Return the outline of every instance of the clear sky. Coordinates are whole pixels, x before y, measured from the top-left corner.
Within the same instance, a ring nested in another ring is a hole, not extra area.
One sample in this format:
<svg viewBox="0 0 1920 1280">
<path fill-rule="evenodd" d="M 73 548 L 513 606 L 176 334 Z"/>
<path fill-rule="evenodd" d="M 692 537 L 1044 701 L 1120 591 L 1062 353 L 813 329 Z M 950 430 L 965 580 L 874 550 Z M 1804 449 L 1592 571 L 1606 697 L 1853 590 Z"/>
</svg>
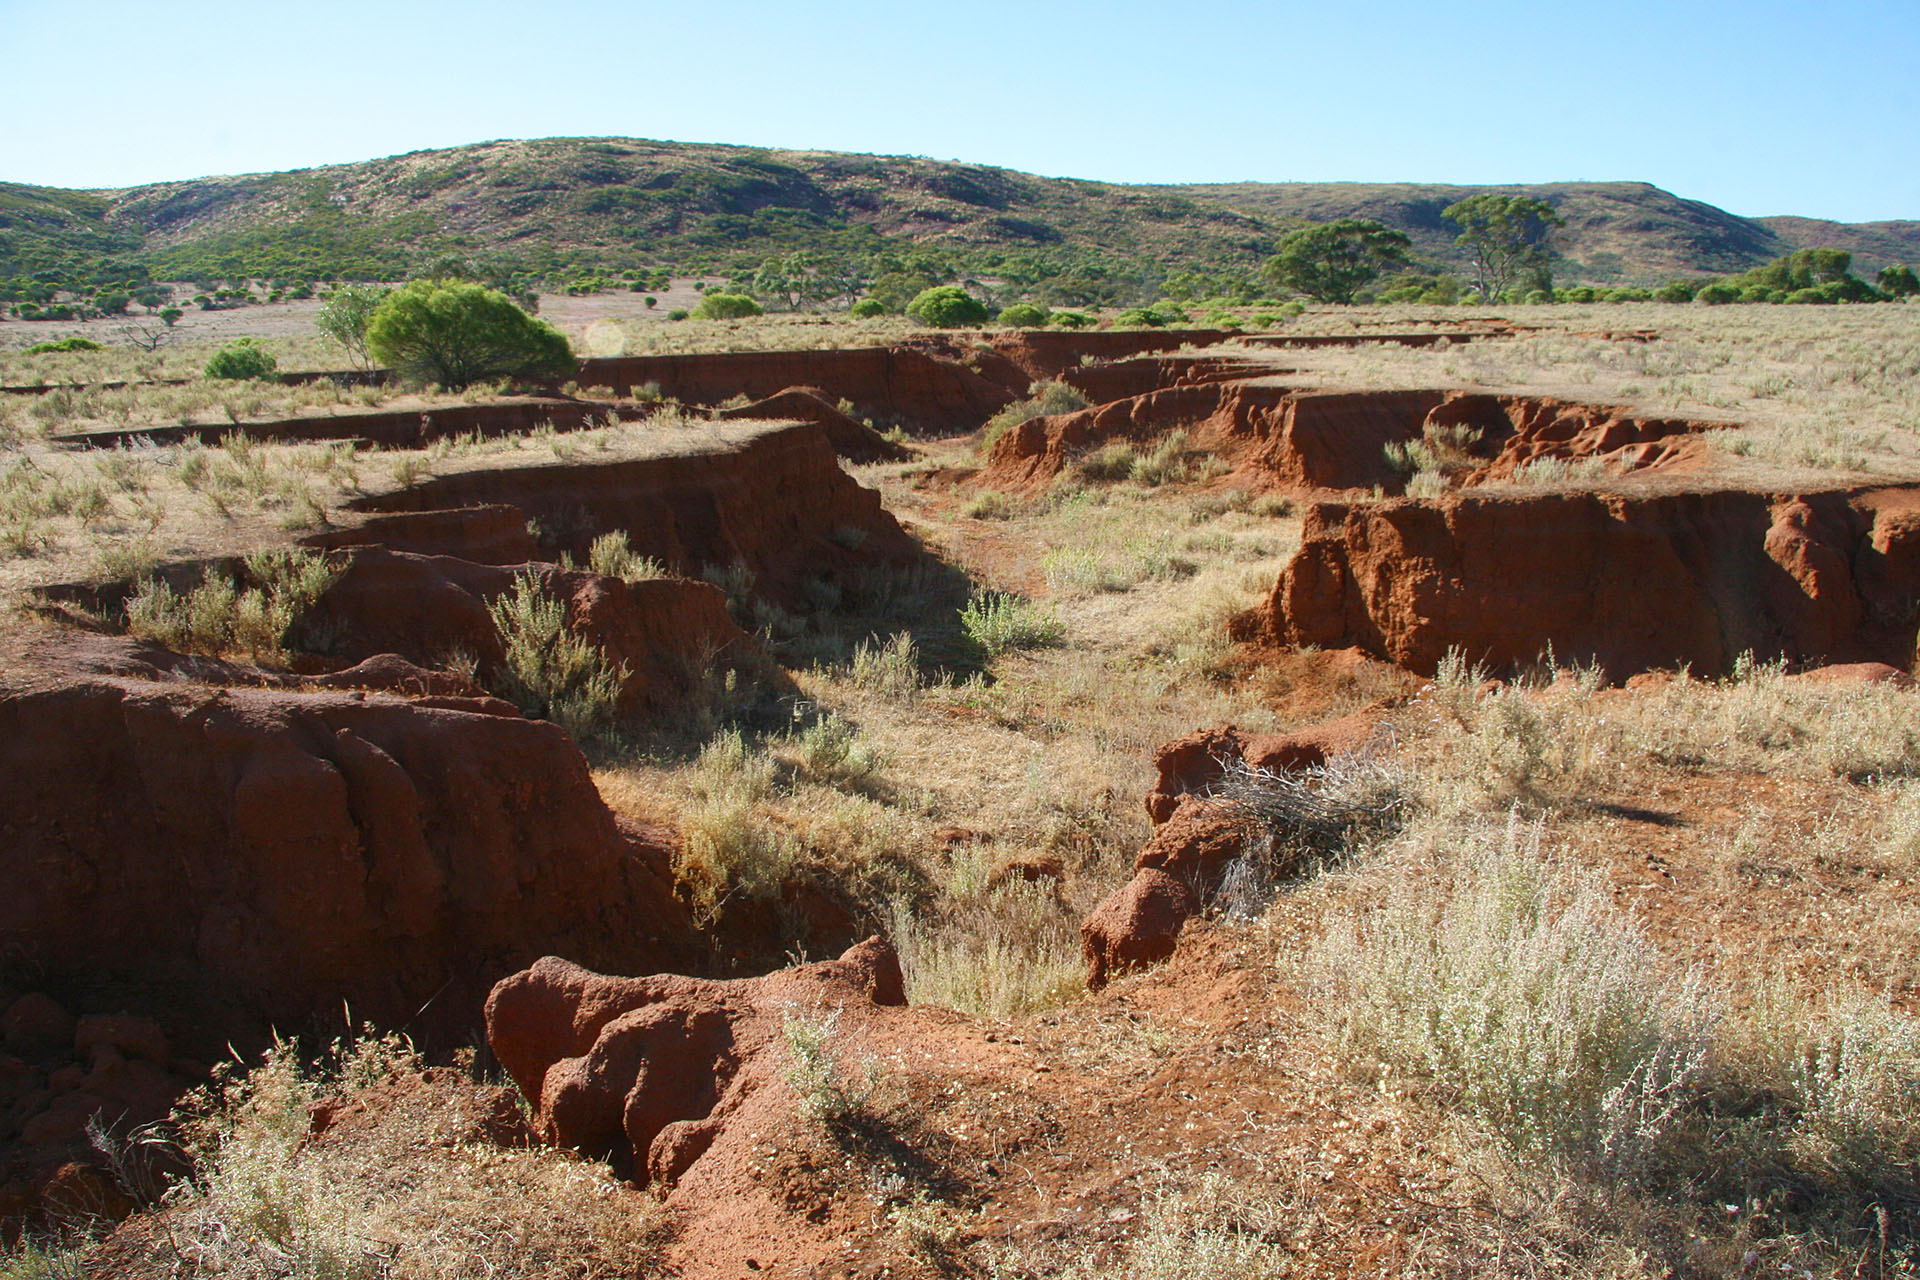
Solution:
<svg viewBox="0 0 1920 1280">
<path fill-rule="evenodd" d="M 1616 0 L 1598 4 L 1383 0 L 1306 4 L 1233 0 L 916 3 L 539 0 L 445 4 L 192 0 L 0 0 L 0 180 L 87 187 L 301 167 L 506 137 L 607 135 L 928 156 L 1109 181 L 1415 181 L 1473 183 L 1638 179 L 1748 215 L 1797 214 L 1851 221 L 1920 218 L 1920 0 Z"/>
</svg>

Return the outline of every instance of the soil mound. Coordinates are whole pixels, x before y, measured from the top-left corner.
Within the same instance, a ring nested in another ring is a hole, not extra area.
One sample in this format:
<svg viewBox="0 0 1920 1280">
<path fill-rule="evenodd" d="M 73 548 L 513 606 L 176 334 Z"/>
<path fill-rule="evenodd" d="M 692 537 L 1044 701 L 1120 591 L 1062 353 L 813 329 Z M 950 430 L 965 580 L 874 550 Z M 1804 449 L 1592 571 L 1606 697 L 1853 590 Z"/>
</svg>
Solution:
<svg viewBox="0 0 1920 1280">
<path fill-rule="evenodd" d="M 498 983 L 486 1000 L 487 1043 L 534 1108 L 534 1125 L 545 1140 L 604 1158 L 629 1176 L 671 1185 L 700 1159 L 726 1126 L 752 1111 L 757 1098 L 776 1084 L 785 1056 L 781 1033 L 786 1017 L 809 1012 L 863 1020 L 882 1007 L 906 1004 L 898 960 L 888 943 L 873 937 L 835 960 L 792 968 L 758 978 L 718 981 L 668 975 L 639 978 L 608 978 L 551 955 Z"/>
<path fill-rule="evenodd" d="M 1381 708 L 1375 707 L 1284 735 L 1249 734 L 1230 724 L 1193 732 L 1162 746 L 1154 755 L 1158 780 L 1144 801 L 1157 830 L 1136 857 L 1133 878 L 1103 901 L 1080 927 L 1089 988 L 1098 989 L 1119 974 L 1156 964 L 1172 955 L 1182 928 L 1218 891 L 1230 867 L 1262 833 L 1248 814 L 1207 794 L 1239 762 L 1273 773 L 1299 771 L 1325 764 L 1330 758 L 1364 749 L 1380 721 Z"/>
<path fill-rule="evenodd" d="M 1303 544 L 1264 606 L 1234 620 L 1235 639 L 1291 645 L 1354 646 L 1413 671 L 1430 675 L 1450 647 L 1499 670 L 1534 663 L 1550 644 L 1559 661 L 1595 662 L 1612 678 L 1686 663 L 1697 676 L 1720 675 L 1744 652 L 1800 663 L 1882 661 L 1906 668 L 1914 659 L 1916 598 L 1920 598 L 1920 504 L 1911 490 L 1775 495 L 1722 491 L 1632 497 L 1605 493 L 1498 494 L 1481 490 L 1429 500 L 1313 504 L 1307 512 Z"/>
<path fill-rule="evenodd" d="M 598 647 L 615 667 L 625 667 L 620 709 L 627 714 L 663 707 L 695 688 L 716 665 L 737 665 L 757 648 L 730 618 L 723 591 L 709 583 L 676 578 L 660 578 L 634 582 L 543 564 L 501 566 L 362 547 L 353 551 L 348 565 L 301 623 L 305 632 L 329 636 L 328 655 L 339 662 L 360 663 L 380 654 L 396 654 L 421 667 L 445 666 L 454 657 L 471 658 L 489 683 L 505 666 L 505 644 L 488 607 L 526 575 L 536 580 L 542 593 L 565 604 L 571 629 Z"/>
<path fill-rule="evenodd" d="M 1235 467 L 1237 483 L 1265 488 L 1401 491 L 1408 477 L 1388 461 L 1387 446 L 1410 444 L 1438 431 L 1472 433 L 1456 483 L 1464 488 L 1508 478 L 1535 460 L 1600 458 L 1609 472 L 1672 470 L 1703 455 L 1693 437 L 1728 423 L 1638 418 L 1617 407 L 1584 405 L 1549 398 L 1502 396 L 1432 390 L 1333 392 L 1303 390 L 1272 381 L 1191 376 L 1168 386 L 1075 412 L 1030 420 L 996 440 L 983 481 L 1011 489 L 1050 481 L 1082 455 L 1115 440 L 1143 444 L 1179 430 L 1187 432 L 1194 447 L 1215 452 Z"/>
<path fill-rule="evenodd" d="M 721 419 L 790 420 L 815 423 L 824 430 L 838 456 L 857 463 L 900 461 L 913 456 L 910 450 L 887 439 L 871 427 L 846 415 L 818 388 L 794 387 L 741 407 L 721 411 L 716 416 Z"/>
<path fill-rule="evenodd" d="M 72 1015 L 44 992 L 28 992 L 4 1006 L 0 1022 L 5 1031 L 5 1051 L 0 1054 L 0 1141 L 7 1144 L 0 1152 L 0 1240 L 17 1227 L 51 1225 L 51 1220 L 123 1216 L 133 1204 L 99 1165 L 86 1133 L 90 1121 L 118 1135 L 165 1118 L 180 1095 L 204 1079 L 206 1066 L 177 1058 L 163 1029 L 150 1019 L 120 1015 Z"/>
<path fill-rule="evenodd" d="M 909 563 L 921 554 L 874 493 L 843 472 L 823 429 L 812 423 L 762 425 L 741 423 L 712 428 L 699 447 L 628 459 L 475 469 L 425 480 L 404 491 L 356 500 L 354 510 L 382 515 L 509 507 L 538 524 L 542 551 L 587 562 L 592 541 L 604 532 L 625 531 L 634 554 L 653 557 L 671 569 L 693 577 L 704 567 L 747 566 L 762 591 L 777 598 L 795 597 L 803 581 L 885 563 Z"/>
<path fill-rule="evenodd" d="M 973 430 L 1014 397 L 1012 391 L 964 364 L 957 349 L 947 353 L 910 346 L 668 355 L 588 360 L 582 366 L 580 381 L 584 386 L 609 387 L 617 394 L 630 395 L 643 388 L 689 405 L 716 406 L 742 394 L 758 401 L 796 387 L 817 388 L 829 402 L 850 401 L 859 416 L 900 423 L 911 433 L 952 433 Z"/>
<path fill-rule="evenodd" d="M 99 978 L 118 974 L 225 992 L 248 1012 L 283 1020 L 336 1011 L 344 997 L 359 1015 L 416 1029 L 464 1025 L 491 980 L 557 946 L 608 965 L 658 967 L 691 953 L 692 938 L 684 911 L 671 892 L 669 843 L 658 831 L 622 828 L 599 798 L 579 750 L 558 726 L 523 719 L 498 700 L 206 686 L 101 677 L 57 682 L 0 699 L 0 791 L 9 797 L 0 846 L 0 932 L 10 955 L 39 972 Z"/>
</svg>

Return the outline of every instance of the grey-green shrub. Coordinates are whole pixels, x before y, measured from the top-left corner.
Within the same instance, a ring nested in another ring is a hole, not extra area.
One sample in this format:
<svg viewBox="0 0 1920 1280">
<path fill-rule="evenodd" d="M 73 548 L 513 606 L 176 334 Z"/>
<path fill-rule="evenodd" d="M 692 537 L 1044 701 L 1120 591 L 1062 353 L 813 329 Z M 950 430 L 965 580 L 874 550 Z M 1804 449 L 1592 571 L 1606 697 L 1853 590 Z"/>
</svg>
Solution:
<svg viewBox="0 0 1920 1280">
<path fill-rule="evenodd" d="M 505 660 L 497 676 L 498 692 L 528 715 L 553 721 L 579 738 L 593 736 L 611 722 L 628 673 L 624 666 L 615 666 L 597 646 L 568 629 L 566 603 L 547 593 L 538 574 L 525 570 L 516 576 L 513 588 L 489 603 L 488 609 L 502 640 Z"/>
</svg>

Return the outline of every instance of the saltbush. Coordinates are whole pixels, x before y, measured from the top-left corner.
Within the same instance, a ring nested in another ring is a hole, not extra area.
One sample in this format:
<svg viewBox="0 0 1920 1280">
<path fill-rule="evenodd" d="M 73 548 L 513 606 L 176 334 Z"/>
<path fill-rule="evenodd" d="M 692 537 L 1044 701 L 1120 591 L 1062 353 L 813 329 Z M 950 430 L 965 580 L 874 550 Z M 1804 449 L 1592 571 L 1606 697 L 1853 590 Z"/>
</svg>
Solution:
<svg viewBox="0 0 1920 1280">
<path fill-rule="evenodd" d="M 102 345 L 86 338 L 76 336 L 52 341 L 39 343 L 26 348 L 23 354 L 32 355 L 82 351 L 97 351 L 103 349 Z"/>
<path fill-rule="evenodd" d="M 236 380 L 256 380 L 265 378 L 273 374 L 277 367 L 277 358 L 250 338 L 243 338 L 222 348 L 209 359 L 204 369 L 204 376 L 211 379 Z"/>
<path fill-rule="evenodd" d="M 869 297 L 856 302 L 849 308 L 849 315 L 855 319 L 871 319 L 889 314 L 885 303 L 878 299 Z"/>
</svg>

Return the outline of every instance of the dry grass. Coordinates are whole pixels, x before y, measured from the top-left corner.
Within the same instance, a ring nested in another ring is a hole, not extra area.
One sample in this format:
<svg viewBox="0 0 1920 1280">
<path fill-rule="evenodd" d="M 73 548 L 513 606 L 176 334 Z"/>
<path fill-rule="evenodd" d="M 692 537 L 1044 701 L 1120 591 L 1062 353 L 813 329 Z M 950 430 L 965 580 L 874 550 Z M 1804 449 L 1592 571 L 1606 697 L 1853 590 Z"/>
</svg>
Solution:
<svg viewBox="0 0 1920 1280">
<path fill-rule="evenodd" d="M 654 1200 L 620 1183 L 607 1168 L 552 1149 L 497 1145 L 488 1138 L 491 1093 L 445 1069 L 429 1078 L 403 1041 L 368 1037 L 342 1047 L 318 1067 L 302 1062 L 296 1044 L 281 1044 L 245 1075 L 225 1077 L 185 1112 L 181 1128 L 194 1173 L 169 1191 L 160 1229 L 144 1234 L 143 1264 L 158 1271 L 202 1275 L 343 1280 L 398 1275 L 450 1280 L 509 1275 L 572 1277 L 636 1272 L 653 1264 L 663 1241 L 664 1218 Z M 323 1138 L 310 1139 L 309 1105 L 336 1090 L 355 1090 L 366 1112 L 348 1116 Z"/>
<path fill-rule="evenodd" d="M 1752 475 L 1811 469 L 1913 478 L 1920 472 L 1920 306 L 1805 307 L 1612 304 L 1498 309 L 1379 308 L 1384 321 L 1473 320 L 1496 314 L 1539 329 L 1514 338 L 1421 348 L 1377 347 L 1285 351 L 1285 362 L 1333 385 L 1356 387 L 1465 386 L 1632 406 L 1641 414 L 1739 421 L 1746 426 L 1719 439 L 1719 446 L 1750 461 Z M 1604 332 L 1645 328 L 1660 334 L 1656 342 L 1623 342 L 1603 336 Z"/>
</svg>

